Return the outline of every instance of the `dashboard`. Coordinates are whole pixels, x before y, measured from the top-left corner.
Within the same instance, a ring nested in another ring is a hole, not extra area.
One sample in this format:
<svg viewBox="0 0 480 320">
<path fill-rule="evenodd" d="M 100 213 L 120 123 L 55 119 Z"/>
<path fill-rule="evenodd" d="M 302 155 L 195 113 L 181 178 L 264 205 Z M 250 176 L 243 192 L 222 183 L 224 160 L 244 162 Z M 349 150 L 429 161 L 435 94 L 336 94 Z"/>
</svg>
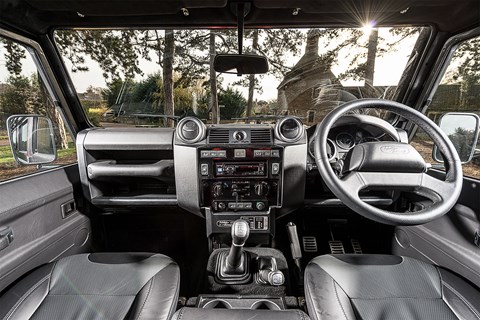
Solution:
<svg viewBox="0 0 480 320">
<path fill-rule="evenodd" d="M 95 128 L 83 131 L 77 137 L 77 147 L 80 174 L 84 194 L 91 203 L 105 212 L 114 213 L 146 207 L 178 206 L 207 220 L 207 232 L 209 236 L 227 234 L 234 220 L 243 219 L 249 221 L 253 234 L 266 239 L 274 233 L 273 220 L 305 206 L 331 205 L 334 200 L 322 182 L 314 161 L 315 125 L 307 129 L 297 117 L 283 117 L 275 126 L 258 124 L 250 125 L 244 124 L 206 125 L 196 117 L 186 117 L 179 122 L 176 128 Z M 365 115 L 349 115 L 341 118 L 327 136 L 332 166 L 337 166 L 349 151 L 356 145 L 367 142 L 383 140 L 404 141 L 406 134 L 381 119 Z"/>
</svg>

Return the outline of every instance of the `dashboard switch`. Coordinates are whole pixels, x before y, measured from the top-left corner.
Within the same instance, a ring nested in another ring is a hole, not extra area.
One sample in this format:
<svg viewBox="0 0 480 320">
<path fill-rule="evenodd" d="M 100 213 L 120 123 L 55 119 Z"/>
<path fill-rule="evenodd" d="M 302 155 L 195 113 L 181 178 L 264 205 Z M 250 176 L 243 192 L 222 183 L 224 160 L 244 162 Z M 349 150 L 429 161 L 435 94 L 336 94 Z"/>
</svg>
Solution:
<svg viewBox="0 0 480 320">
<path fill-rule="evenodd" d="M 278 163 L 272 163 L 272 169 L 271 171 L 272 175 L 276 175 L 279 174 L 280 170 L 280 164 Z"/>
<path fill-rule="evenodd" d="M 265 208 L 265 204 L 262 202 L 257 202 L 256 205 L 256 209 L 260 211 L 264 210 Z"/>
<path fill-rule="evenodd" d="M 202 164 L 201 165 L 201 175 L 203 176 L 207 176 L 209 173 L 209 168 L 208 164 L 204 163 Z"/>
</svg>

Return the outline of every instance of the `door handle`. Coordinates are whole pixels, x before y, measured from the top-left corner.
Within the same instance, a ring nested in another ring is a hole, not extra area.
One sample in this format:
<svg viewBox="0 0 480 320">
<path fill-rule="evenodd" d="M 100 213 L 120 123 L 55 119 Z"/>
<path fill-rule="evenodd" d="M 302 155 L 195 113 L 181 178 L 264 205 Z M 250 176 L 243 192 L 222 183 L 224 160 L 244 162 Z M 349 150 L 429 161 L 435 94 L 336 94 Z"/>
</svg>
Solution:
<svg viewBox="0 0 480 320">
<path fill-rule="evenodd" d="M 1 230 L 0 231 L 0 251 L 8 247 L 13 241 L 14 240 L 13 231 L 10 227 L 8 227 Z"/>
</svg>

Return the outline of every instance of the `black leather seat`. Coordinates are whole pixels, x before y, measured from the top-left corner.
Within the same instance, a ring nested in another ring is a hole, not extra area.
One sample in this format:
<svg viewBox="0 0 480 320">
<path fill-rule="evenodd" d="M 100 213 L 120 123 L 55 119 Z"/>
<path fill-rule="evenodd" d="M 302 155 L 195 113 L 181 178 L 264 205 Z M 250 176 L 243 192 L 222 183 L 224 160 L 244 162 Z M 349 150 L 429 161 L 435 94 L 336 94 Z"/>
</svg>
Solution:
<svg viewBox="0 0 480 320">
<path fill-rule="evenodd" d="M 175 311 L 178 298 L 180 276 L 177 264 L 168 257 L 158 254 L 136 253 L 93 253 L 70 256 L 39 268 L 21 280 L 6 292 L 0 299 L 0 319 L 6 320 L 21 319 L 43 319 L 48 320 L 63 319 L 170 319 Z"/>
<path fill-rule="evenodd" d="M 314 258 L 306 268 L 305 277 L 305 294 L 310 317 L 315 320 L 364 319 L 480 319 L 480 294 L 479 290 L 457 276 L 447 271 L 432 265 L 411 258 L 385 255 L 327 255 Z"/>
</svg>

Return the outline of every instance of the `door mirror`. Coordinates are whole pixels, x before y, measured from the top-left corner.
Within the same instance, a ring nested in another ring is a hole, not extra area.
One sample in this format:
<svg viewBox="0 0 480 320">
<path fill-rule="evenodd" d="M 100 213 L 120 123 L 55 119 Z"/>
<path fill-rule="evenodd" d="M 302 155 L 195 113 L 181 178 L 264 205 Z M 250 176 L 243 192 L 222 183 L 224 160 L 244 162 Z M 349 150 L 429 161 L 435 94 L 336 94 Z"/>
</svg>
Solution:
<svg viewBox="0 0 480 320">
<path fill-rule="evenodd" d="M 473 157 L 475 152 L 479 130 L 480 119 L 476 114 L 466 113 L 448 113 L 443 115 L 440 121 L 439 127 L 443 130 L 450 139 L 457 151 L 460 159 L 462 163 L 468 163 Z M 433 157 L 435 161 L 443 162 L 443 158 L 439 149 L 435 146 L 433 150 Z"/>
<path fill-rule="evenodd" d="M 30 165 L 34 164 L 38 165 L 53 162 L 56 158 L 56 148 L 54 136 L 54 132 L 51 120 L 47 117 L 35 115 L 12 115 L 7 120 L 7 125 L 10 144 L 14 158 L 18 164 Z"/>
<path fill-rule="evenodd" d="M 268 64 L 267 60 L 264 56 L 247 54 L 219 54 L 215 56 L 214 63 L 214 70 L 218 72 L 225 73 L 230 73 L 239 75 L 248 74 L 260 74 L 268 72 Z"/>
</svg>

